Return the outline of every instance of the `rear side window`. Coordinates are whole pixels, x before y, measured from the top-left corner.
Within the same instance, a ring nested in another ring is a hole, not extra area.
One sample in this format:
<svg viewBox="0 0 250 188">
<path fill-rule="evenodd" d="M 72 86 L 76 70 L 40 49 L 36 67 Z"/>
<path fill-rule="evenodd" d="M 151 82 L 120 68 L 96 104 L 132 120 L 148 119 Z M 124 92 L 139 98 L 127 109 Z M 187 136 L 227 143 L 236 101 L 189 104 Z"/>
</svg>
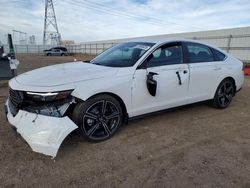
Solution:
<svg viewBox="0 0 250 188">
<path fill-rule="evenodd" d="M 67 51 L 67 49 L 63 47 L 59 47 L 61 48 L 57 48 L 63 51 Z"/>
<path fill-rule="evenodd" d="M 224 61 L 226 56 L 226 55 L 219 51 L 215 49 L 213 49 L 215 56 L 215 60 L 218 61 Z"/>
<path fill-rule="evenodd" d="M 201 44 L 193 43 L 187 43 L 187 47 L 189 56 L 189 62 L 191 63 L 208 62 L 214 61 L 214 57 L 212 52 L 209 47 L 206 46 Z"/>
<path fill-rule="evenodd" d="M 63 47 L 54 47 L 53 49 L 65 51 L 67 51 L 67 49 Z"/>
</svg>

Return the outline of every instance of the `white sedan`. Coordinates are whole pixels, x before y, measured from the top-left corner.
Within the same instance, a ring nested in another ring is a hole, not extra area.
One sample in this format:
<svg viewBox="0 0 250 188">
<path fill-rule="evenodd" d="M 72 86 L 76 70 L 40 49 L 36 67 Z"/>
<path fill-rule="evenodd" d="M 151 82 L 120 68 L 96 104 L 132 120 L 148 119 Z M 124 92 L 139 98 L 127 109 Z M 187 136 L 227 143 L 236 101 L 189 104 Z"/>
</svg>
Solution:
<svg viewBox="0 0 250 188">
<path fill-rule="evenodd" d="M 243 63 L 237 59 L 215 47 L 189 40 L 158 40 L 147 39 L 139 41 L 126 42 L 111 48 L 95 58 L 90 63 L 74 62 L 50 66 L 34 70 L 20 75 L 9 81 L 10 93 L 5 107 L 8 120 L 12 126 L 27 142 L 34 151 L 55 157 L 62 142 L 69 133 L 78 128 L 84 137 L 91 141 L 101 141 L 112 137 L 122 124 L 130 118 L 178 106 L 209 100 L 217 108 L 223 109 L 228 107 L 237 91 L 241 89 L 244 80 L 243 69 Z"/>
</svg>

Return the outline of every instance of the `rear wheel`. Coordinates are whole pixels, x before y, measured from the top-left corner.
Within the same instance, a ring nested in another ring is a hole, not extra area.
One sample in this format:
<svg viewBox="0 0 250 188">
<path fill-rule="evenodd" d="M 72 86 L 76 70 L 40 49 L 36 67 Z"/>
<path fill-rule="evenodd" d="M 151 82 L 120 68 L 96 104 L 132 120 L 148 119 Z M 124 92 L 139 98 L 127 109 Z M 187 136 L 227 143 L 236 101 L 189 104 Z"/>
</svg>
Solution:
<svg viewBox="0 0 250 188">
<path fill-rule="evenodd" d="M 51 56 L 51 53 L 47 53 L 47 56 Z"/>
<path fill-rule="evenodd" d="M 232 80 L 228 79 L 222 81 L 218 87 L 216 91 L 215 98 L 214 96 L 213 103 L 216 108 L 223 109 L 229 106 L 232 100 L 235 93 L 235 86 Z"/>
<path fill-rule="evenodd" d="M 86 101 L 77 105 L 73 113 L 73 119 L 80 129 L 84 137 L 91 141 L 102 141 L 111 138 L 119 128 L 121 126 L 123 117 L 122 109 L 118 101 L 114 98 L 108 95 L 102 94 L 89 99 Z"/>
</svg>

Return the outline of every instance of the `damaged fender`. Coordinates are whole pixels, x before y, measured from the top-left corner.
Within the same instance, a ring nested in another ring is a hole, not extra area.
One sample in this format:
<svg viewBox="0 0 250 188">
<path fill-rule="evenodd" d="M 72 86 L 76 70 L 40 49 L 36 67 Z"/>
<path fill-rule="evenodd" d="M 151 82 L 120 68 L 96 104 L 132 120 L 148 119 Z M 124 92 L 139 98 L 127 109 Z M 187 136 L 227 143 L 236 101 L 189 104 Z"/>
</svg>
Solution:
<svg viewBox="0 0 250 188">
<path fill-rule="evenodd" d="M 56 157 L 59 148 L 64 139 L 68 135 L 74 130 L 79 127 L 72 121 L 67 117 L 54 117 L 48 116 L 32 113 L 26 111 L 20 110 L 15 117 L 11 113 L 8 105 L 8 101 L 6 102 L 7 118 L 11 124 L 15 127 L 17 131 L 26 141 L 32 149 L 33 151 L 54 157 Z"/>
</svg>

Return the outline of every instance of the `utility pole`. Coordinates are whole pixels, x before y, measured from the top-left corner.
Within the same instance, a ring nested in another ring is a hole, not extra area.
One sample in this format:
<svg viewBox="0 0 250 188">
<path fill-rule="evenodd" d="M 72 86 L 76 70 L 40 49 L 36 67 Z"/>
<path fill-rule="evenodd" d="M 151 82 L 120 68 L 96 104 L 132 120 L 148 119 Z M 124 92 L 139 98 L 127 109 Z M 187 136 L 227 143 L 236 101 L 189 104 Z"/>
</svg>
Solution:
<svg viewBox="0 0 250 188">
<path fill-rule="evenodd" d="M 57 24 L 54 7 L 53 2 L 53 0 L 45 0 L 45 12 L 44 25 L 43 42 L 44 45 L 48 44 L 49 40 L 51 44 L 59 45 L 61 42 L 61 38 L 60 34 L 58 30 Z"/>
</svg>

